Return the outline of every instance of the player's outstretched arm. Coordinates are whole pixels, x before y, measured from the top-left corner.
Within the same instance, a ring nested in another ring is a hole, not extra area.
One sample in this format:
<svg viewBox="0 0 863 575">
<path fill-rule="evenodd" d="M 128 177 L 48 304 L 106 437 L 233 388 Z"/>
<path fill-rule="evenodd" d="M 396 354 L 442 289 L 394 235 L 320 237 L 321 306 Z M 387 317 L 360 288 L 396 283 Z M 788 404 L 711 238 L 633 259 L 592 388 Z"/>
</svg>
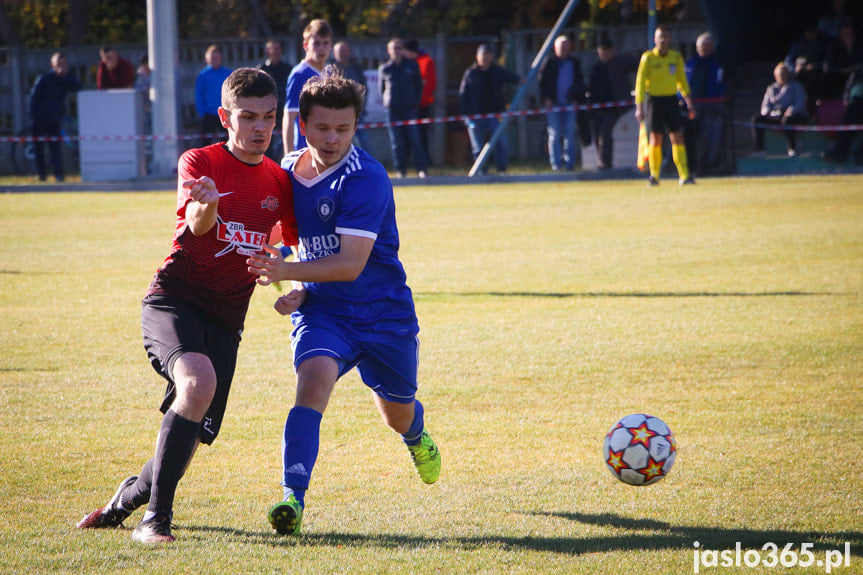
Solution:
<svg viewBox="0 0 863 575">
<path fill-rule="evenodd" d="M 340 248 L 338 253 L 317 259 L 306 261 L 284 261 L 279 250 L 265 243 L 265 254 L 253 254 L 247 261 L 249 273 L 259 276 L 256 283 L 268 286 L 271 282 L 288 280 L 304 282 L 350 282 L 355 280 L 365 267 L 374 245 L 374 239 L 342 234 L 340 238 Z"/>
<path fill-rule="evenodd" d="M 210 177 L 203 177 L 184 181 L 181 185 L 189 191 L 189 195 L 193 201 L 189 203 L 186 209 L 186 221 L 189 228 L 195 236 L 205 235 L 217 222 L 217 212 L 220 195 L 215 183 Z"/>
</svg>

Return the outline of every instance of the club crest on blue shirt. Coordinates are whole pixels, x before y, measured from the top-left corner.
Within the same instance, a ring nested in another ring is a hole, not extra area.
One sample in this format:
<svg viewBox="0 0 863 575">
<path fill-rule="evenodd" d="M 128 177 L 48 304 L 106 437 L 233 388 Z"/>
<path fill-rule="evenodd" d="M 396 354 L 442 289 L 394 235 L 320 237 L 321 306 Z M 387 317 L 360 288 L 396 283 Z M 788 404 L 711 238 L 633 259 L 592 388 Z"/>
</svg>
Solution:
<svg viewBox="0 0 863 575">
<path fill-rule="evenodd" d="M 323 197 L 319 199 L 317 209 L 319 216 L 322 221 L 328 221 L 333 214 L 334 210 L 334 203 L 332 199 L 327 197 Z"/>
</svg>

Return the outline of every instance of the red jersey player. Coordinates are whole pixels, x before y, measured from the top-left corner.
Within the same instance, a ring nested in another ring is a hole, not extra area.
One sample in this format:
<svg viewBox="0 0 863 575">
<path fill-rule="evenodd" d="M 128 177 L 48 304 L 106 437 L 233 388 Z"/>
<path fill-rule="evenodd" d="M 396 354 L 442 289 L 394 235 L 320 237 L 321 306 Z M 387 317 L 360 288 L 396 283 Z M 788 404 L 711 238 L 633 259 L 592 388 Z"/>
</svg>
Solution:
<svg viewBox="0 0 863 575">
<path fill-rule="evenodd" d="M 142 324 L 145 349 L 155 370 L 169 382 L 161 409 L 164 414 L 157 438 L 155 454 L 138 474 L 125 478 L 107 505 L 83 517 L 77 528 L 116 527 L 138 507 L 147 504 L 147 510 L 131 537 L 141 543 L 174 542 L 171 532 L 174 492 L 199 443 L 211 444 L 218 434 L 231 385 L 241 333 L 256 277 L 247 270 L 246 258 L 261 251 L 273 227 L 280 221 L 287 243 L 297 243 L 292 193 L 287 173 L 265 155 L 276 122 L 277 88 L 271 77 L 258 69 L 242 68 L 232 72 L 223 85 L 219 118 L 228 133 L 228 142 L 188 151 L 179 158 L 177 220 L 171 252 L 153 278 L 142 304 Z"/>
</svg>

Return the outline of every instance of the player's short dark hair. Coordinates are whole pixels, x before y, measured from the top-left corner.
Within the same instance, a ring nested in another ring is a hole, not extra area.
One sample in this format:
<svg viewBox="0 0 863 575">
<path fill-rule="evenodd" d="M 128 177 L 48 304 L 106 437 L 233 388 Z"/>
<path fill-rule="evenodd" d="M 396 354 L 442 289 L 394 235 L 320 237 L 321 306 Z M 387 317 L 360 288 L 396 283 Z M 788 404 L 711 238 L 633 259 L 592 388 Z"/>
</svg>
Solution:
<svg viewBox="0 0 863 575">
<path fill-rule="evenodd" d="M 324 70 L 321 76 L 310 78 L 303 87 L 299 100 L 299 114 L 302 121 L 306 122 L 313 106 L 317 105 L 330 109 L 355 108 L 357 120 L 362 111 L 366 89 L 357 82 L 343 77 L 341 73 L 333 65 L 328 65 Z"/>
<path fill-rule="evenodd" d="M 263 98 L 271 95 L 277 97 L 277 87 L 272 77 L 267 73 L 255 68 L 244 67 L 234 70 L 223 83 L 221 94 L 221 107 L 230 110 L 235 106 L 239 98 Z"/>
</svg>

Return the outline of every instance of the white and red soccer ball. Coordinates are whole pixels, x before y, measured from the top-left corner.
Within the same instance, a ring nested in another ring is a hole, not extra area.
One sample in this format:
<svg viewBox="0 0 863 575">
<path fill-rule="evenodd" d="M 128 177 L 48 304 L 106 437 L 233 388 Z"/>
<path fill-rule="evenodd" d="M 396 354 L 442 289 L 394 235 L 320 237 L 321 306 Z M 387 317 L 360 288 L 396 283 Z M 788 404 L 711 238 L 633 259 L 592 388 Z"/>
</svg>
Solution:
<svg viewBox="0 0 863 575">
<path fill-rule="evenodd" d="M 657 417 L 645 414 L 631 414 L 619 420 L 606 434 L 603 446 L 603 455 L 606 466 L 615 477 L 628 484 L 639 486 L 648 485 L 658 482 L 667 475 L 674 463 L 677 451 L 675 438 L 667 424 Z"/>
</svg>

